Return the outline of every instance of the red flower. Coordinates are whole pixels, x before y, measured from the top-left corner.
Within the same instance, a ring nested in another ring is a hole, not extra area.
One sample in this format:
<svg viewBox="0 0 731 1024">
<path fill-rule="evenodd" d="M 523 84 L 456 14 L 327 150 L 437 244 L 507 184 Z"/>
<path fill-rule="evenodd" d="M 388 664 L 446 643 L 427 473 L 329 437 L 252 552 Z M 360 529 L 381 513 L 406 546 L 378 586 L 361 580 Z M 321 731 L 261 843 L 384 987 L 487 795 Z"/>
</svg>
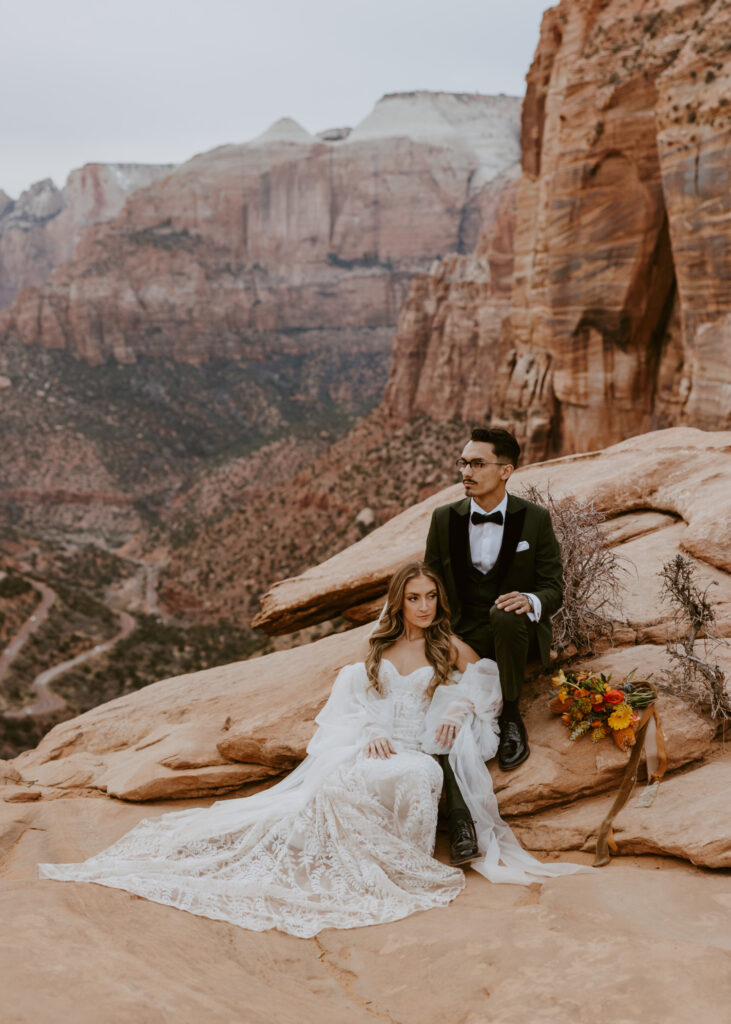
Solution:
<svg viewBox="0 0 731 1024">
<path fill-rule="evenodd" d="M 604 699 L 607 704 L 616 705 L 624 702 L 625 696 L 621 691 L 614 689 L 609 689 L 604 695 Z"/>
</svg>

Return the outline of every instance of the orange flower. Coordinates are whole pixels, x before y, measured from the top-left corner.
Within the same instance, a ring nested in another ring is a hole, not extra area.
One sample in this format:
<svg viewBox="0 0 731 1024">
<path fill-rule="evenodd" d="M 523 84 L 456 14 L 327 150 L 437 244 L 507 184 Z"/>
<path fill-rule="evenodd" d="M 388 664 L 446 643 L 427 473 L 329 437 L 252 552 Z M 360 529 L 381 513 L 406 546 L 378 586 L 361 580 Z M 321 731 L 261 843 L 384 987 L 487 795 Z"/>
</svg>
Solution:
<svg viewBox="0 0 731 1024">
<path fill-rule="evenodd" d="M 575 692 L 575 696 L 581 698 L 579 697 L 584 697 L 588 695 L 589 691 L 583 687 L 579 687 Z"/>
<path fill-rule="evenodd" d="M 599 705 L 602 705 L 604 701 L 604 695 L 600 693 L 591 693 L 590 696 L 591 703 L 598 709 Z"/>
<path fill-rule="evenodd" d="M 599 728 L 603 727 L 604 723 L 600 720 L 596 720 L 591 722 L 591 727 L 594 728 Z"/>
<path fill-rule="evenodd" d="M 614 689 L 608 689 L 604 695 L 604 699 L 607 704 L 614 705 L 619 704 L 624 702 L 625 696 L 621 691 Z"/>
<path fill-rule="evenodd" d="M 564 713 L 561 715 L 561 719 L 564 724 L 568 726 L 570 723 L 570 716 L 568 713 Z"/>
<path fill-rule="evenodd" d="M 634 730 L 630 727 L 618 730 L 612 730 L 611 734 L 620 750 L 627 751 L 635 744 L 635 735 Z"/>
</svg>

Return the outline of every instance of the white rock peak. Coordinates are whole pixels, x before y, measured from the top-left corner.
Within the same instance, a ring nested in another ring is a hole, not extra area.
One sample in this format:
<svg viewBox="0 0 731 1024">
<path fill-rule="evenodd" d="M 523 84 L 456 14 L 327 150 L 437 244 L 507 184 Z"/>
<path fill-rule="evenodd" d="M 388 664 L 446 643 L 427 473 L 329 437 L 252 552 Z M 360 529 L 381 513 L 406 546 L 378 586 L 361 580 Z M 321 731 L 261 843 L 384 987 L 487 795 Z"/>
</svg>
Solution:
<svg viewBox="0 0 731 1024">
<path fill-rule="evenodd" d="M 403 137 L 437 146 L 453 148 L 463 146 L 473 153 L 483 182 L 495 176 L 520 159 L 520 116 L 521 98 L 503 95 L 494 95 L 415 91 L 406 93 L 387 94 L 376 105 L 372 112 L 355 127 L 343 144 L 348 145 L 380 139 Z"/>
<path fill-rule="evenodd" d="M 297 143 L 314 144 L 319 141 L 316 137 L 307 132 L 297 121 L 288 117 L 283 117 L 275 122 L 263 133 L 252 141 L 249 145 L 266 145 L 274 143 Z"/>
</svg>

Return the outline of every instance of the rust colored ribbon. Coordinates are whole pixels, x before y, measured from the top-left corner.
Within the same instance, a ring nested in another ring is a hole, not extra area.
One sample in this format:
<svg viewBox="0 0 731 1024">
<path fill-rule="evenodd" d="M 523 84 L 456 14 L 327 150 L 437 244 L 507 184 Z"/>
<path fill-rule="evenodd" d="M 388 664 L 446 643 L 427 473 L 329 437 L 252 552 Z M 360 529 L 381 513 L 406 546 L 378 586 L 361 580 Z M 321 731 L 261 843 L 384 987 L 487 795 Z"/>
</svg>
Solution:
<svg viewBox="0 0 731 1024">
<path fill-rule="evenodd" d="M 614 839 L 612 824 L 616 816 L 628 801 L 636 782 L 641 755 L 644 747 L 649 725 L 653 720 L 656 730 L 656 741 L 657 751 L 648 752 L 648 774 L 650 782 L 659 782 L 665 773 L 667 762 L 665 743 L 655 700 L 644 711 L 637 728 L 635 742 L 616 797 L 608 813 L 601 824 L 597 835 L 594 867 L 604 866 L 610 862 L 611 854 L 618 853 L 618 847 Z M 656 701 L 657 694 L 654 688 L 648 682 L 641 685 L 653 692 Z M 657 761 L 657 766 L 651 775 L 650 756 Z"/>
</svg>

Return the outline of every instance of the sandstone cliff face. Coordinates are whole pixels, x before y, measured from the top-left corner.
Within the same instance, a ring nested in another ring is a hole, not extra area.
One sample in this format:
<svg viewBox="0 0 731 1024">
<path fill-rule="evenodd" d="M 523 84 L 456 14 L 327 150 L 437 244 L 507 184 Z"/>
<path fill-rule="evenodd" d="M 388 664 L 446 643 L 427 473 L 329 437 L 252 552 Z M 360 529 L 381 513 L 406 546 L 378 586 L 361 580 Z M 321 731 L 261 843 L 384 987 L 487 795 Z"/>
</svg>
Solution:
<svg viewBox="0 0 731 1024">
<path fill-rule="evenodd" d="M 81 228 L 112 219 L 120 211 L 129 194 L 136 189 L 144 187 L 171 171 L 174 165 L 103 164 L 88 164 L 71 172 L 63 189 L 58 189 L 49 178 L 35 183 L 15 201 L 0 192 L 0 309 L 10 305 L 19 291 L 28 286 L 38 286 L 45 283 L 54 267 L 73 256 Z"/>
<path fill-rule="evenodd" d="M 453 255 L 435 263 L 429 272 L 413 279 L 400 314 L 393 347 L 391 371 L 383 399 L 383 408 L 389 421 L 394 424 L 406 422 L 421 414 L 442 422 L 452 418 L 480 421 L 489 415 L 502 323 L 510 311 L 513 263 L 513 238 L 518 184 L 511 180 L 499 198 L 489 233 L 482 236 L 474 252 L 467 255 Z"/>
<path fill-rule="evenodd" d="M 264 344 L 285 351 L 292 347 L 291 335 L 307 330 L 337 332 L 350 328 L 381 328 L 394 325 L 410 277 L 439 255 L 471 248 L 492 208 L 491 182 L 519 160 L 518 101 L 511 98 L 418 93 L 385 97 L 367 119 L 346 137 L 327 142 L 285 119 L 250 144 L 225 146 L 193 159 L 153 186 L 131 196 L 116 220 L 87 232 L 72 262 L 57 270 L 48 286 L 24 293 L 2 321 L 6 332 L 24 342 L 65 349 L 95 364 L 112 356 L 123 363 L 141 354 L 201 362 L 213 356 L 259 357 Z"/>
<path fill-rule="evenodd" d="M 511 308 L 501 334 L 496 323 L 482 336 L 469 326 L 445 339 L 441 321 L 458 306 L 463 324 L 477 324 L 493 298 L 483 287 L 466 296 L 459 277 L 470 272 L 468 260 L 437 268 L 430 282 L 415 281 L 402 318 L 386 409 L 393 416 L 409 404 L 399 385 L 398 351 L 411 352 L 419 408 L 432 407 L 437 416 L 493 420 L 511 427 L 525 445 L 529 460 L 552 453 L 589 450 L 654 427 L 680 423 L 720 429 L 730 423 L 731 373 L 727 352 L 731 336 L 731 219 L 728 181 L 731 75 L 726 46 L 731 33 L 731 11 L 724 3 L 611 0 L 580 0 L 547 10 L 536 55 L 529 73 L 522 117 L 522 176 L 518 192 Z M 409 324 L 406 310 L 433 294 L 439 298 L 426 323 Z M 481 402 L 467 385 L 464 364 L 471 364 L 470 379 L 481 382 Z M 450 357 L 441 361 L 431 354 L 443 344 Z"/>
</svg>

